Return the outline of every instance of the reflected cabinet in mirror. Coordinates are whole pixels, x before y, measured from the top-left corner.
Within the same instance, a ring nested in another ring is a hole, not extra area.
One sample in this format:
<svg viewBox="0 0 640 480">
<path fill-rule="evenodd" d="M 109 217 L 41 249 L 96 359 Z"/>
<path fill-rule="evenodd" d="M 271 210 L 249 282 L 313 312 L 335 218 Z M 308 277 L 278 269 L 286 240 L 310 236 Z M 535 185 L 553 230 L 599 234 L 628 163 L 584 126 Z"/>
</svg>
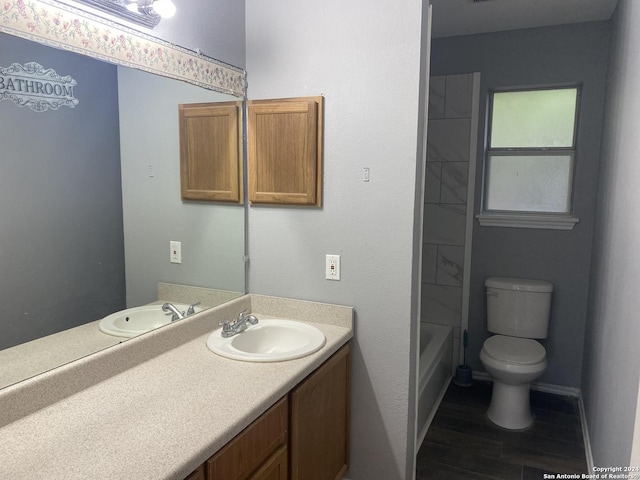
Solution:
<svg viewBox="0 0 640 480">
<path fill-rule="evenodd" d="M 178 104 L 238 101 L 236 97 L 161 76 L 103 62 L 81 55 L 41 45 L 0 32 L 0 68 L 32 62 L 74 79 L 73 94 L 78 104 L 40 111 L 25 107 L 0 92 L 0 242 L 3 248 L 0 258 L 0 297 L 5 308 L 0 323 L 0 388 L 127 339 L 99 332 L 99 320 L 117 311 L 155 302 L 199 303 L 205 308 L 245 293 L 244 208 L 239 204 L 222 204 L 182 201 L 180 193 L 180 154 Z M 170 241 L 181 245 L 180 264 L 171 261 Z M 15 91 L 18 80 L 12 82 Z"/>
</svg>

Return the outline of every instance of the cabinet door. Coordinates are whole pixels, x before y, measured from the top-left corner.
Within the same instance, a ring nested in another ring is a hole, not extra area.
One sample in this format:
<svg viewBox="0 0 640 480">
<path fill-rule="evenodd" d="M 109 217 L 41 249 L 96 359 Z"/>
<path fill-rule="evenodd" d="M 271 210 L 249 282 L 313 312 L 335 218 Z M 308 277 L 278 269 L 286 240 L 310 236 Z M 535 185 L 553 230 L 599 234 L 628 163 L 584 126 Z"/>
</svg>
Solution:
<svg viewBox="0 0 640 480">
<path fill-rule="evenodd" d="M 180 149 L 181 195 L 183 199 L 234 202 L 241 203 L 243 199 L 242 178 L 242 102 L 223 102 L 221 103 L 195 104 L 179 104 Z"/>
<path fill-rule="evenodd" d="M 205 473 L 205 466 L 204 464 L 199 467 L 187 477 L 186 476 L 185 480 L 206 480 Z"/>
<path fill-rule="evenodd" d="M 287 450 L 286 446 L 282 446 L 279 450 L 275 452 L 269 460 L 263 464 L 259 470 L 251 476 L 249 480 L 288 480 L 287 473 Z"/>
<path fill-rule="evenodd" d="M 288 406 L 287 397 L 284 397 L 232 440 L 211 458 L 207 462 L 208 480 L 244 480 L 250 478 L 277 451 L 286 446 L 287 440 Z"/>
<path fill-rule="evenodd" d="M 249 199 L 251 203 L 320 206 L 322 190 L 322 148 L 323 116 L 323 96 L 272 100 L 254 100 L 248 102 L 248 139 Z"/>
<path fill-rule="evenodd" d="M 349 446 L 349 418 L 350 402 L 349 398 L 350 366 L 350 345 L 347 344 L 297 387 L 291 394 L 291 403 L 290 444 L 289 448 L 291 480 L 329 480 L 342 479 L 348 468 Z"/>
</svg>

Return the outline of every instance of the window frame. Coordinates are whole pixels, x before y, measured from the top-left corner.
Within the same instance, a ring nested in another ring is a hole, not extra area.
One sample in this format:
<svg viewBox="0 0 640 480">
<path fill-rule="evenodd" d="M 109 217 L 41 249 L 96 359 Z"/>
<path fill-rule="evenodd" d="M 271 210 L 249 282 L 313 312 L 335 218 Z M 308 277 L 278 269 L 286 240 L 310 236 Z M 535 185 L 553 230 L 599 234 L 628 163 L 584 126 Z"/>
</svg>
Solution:
<svg viewBox="0 0 640 480">
<path fill-rule="evenodd" d="M 477 217 L 481 225 L 486 226 L 571 230 L 580 220 L 572 215 L 575 180 L 575 171 L 582 91 L 582 84 L 566 84 L 564 85 L 553 85 L 492 89 L 488 91 L 485 136 L 483 159 L 483 173 L 481 207 L 481 213 Z M 491 148 L 491 140 L 493 121 L 494 97 L 496 93 L 521 92 L 528 92 L 564 89 L 576 90 L 576 102 L 574 116 L 574 129 L 571 147 L 499 147 Z M 566 155 L 570 157 L 570 169 L 568 187 L 568 207 L 566 212 L 556 212 L 529 210 L 505 210 L 487 209 L 489 186 L 490 158 L 500 156 L 553 156 Z"/>
</svg>

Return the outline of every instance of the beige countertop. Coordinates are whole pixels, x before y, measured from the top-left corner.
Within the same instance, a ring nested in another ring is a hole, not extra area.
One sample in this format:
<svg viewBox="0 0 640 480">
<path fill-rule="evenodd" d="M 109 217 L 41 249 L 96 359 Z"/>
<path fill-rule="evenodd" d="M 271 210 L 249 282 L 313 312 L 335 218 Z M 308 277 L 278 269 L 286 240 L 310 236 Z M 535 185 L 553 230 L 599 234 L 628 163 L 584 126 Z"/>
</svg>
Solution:
<svg viewBox="0 0 640 480">
<path fill-rule="evenodd" d="M 210 309 L 185 321 L 140 337 L 135 348 L 154 350 L 153 342 L 166 344 L 169 337 L 183 336 L 184 341 L 165 351 L 108 375 L 101 372 L 101 366 L 88 360 L 83 372 L 60 372 L 61 389 L 71 392 L 67 397 L 59 393 L 55 376 L 43 379 L 48 386 L 26 385 L 34 391 L 8 392 L 6 402 L 0 391 L 0 408 L 10 408 L 29 396 L 51 392 L 53 402 L 26 414 L 0 429 L 0 478 L 95 479 L 181 479 L 185 477 L 315 369 L 352 337 L 351 308 L 251 295 L 251 310 L 256 316 L 314 320 L 313 324 L 326 335 L 326 345 L 319 351 L 302 359 L 273 363 L 249 363 L 222 358 L 209 351 L 206 345 L 207 336 L 216 328 L 221 315 L 227 315 L 232 306 Z M 75 393 L 69 385 L 76 374 L 89 375 L 92 367 L 106 378 L 94 384 L 82 384 Z M 108 355 L 132 355 L 134 341 L 130 341 L 102 352 L 96 362 L 109 362 Z M 238 311 L 246 304 L 244 300 L 236 303 Z"/>
</svg>

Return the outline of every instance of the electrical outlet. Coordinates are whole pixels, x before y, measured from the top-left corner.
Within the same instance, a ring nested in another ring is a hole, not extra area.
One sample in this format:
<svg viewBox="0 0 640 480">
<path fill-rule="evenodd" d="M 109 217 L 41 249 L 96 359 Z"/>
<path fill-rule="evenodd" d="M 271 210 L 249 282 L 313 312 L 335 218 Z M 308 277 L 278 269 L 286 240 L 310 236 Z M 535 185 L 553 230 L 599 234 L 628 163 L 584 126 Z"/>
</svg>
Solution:
<svg viewBox="0 0 640 480">
<path fill-rule="evenodd" d="M 332 255 L 326 254 L 326 268 L 325 275 L 326 279 L 331 280 L 340 280 L 340 255 Z"/>
<path fill-rule="evenodd" d="M 180 264 L 182 263 L 181 246 L 181 242 L 177 241 L 170 241 L 170 262 L 173 263 Z"/>
</svg>

